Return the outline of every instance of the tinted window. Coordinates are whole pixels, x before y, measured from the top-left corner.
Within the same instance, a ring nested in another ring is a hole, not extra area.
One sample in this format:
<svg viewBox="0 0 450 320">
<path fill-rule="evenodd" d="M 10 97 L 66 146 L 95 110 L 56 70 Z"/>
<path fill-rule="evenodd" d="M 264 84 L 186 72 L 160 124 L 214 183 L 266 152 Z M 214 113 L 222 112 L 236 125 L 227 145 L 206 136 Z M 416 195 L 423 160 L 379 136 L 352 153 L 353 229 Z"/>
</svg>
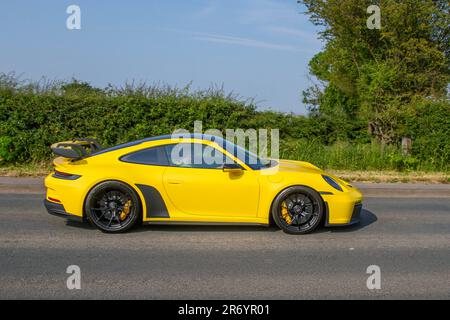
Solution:
<svg viewBox="0 0 450 320">
<path fill-rule="evenodd" d="M 278 163 L 273 160 L 264 159 L 259 157 L 255 154 L 229 141 L 217 137 L 213 137 L 210 141 L 215 141 L 220 146 L 236 157 L 247 165 L 254 170 L 260 170 L 265 168 L 269 168 L 277 165 Z"/>
<path fill-rule="evenodd" d="M 223 154 L 220 150 L 208 145 L 197 143 L 189 144 L 191 143 L 180 143 L 180 144 L 167 145 L 167 154 L 169 158 L 169 162 L 171 166 L 190 168 L 218 169 L 222 167 L 224 163 L 235 163 L 232 159 Z"/>
<path fill-rule="evenodd" d="M 269 168 L 277 165 L 278 164 L 275 160 L 262 159 L 253 153 L 235 144 L 227 143 L 226 146 L 226 150 L 245 163 L 254 170 L 260 170 L 265 168 Z"/>
<path fill-rule="evenodd" d="M 159 146 L 161 147 L 156 147 L 142 150 L 132 153 L 122 157 L 121 161 L 140 164 L 155 165 L 164 166 L 168 166 L 169 162 L 166 155 L 165 146 Z"/>
</svg>

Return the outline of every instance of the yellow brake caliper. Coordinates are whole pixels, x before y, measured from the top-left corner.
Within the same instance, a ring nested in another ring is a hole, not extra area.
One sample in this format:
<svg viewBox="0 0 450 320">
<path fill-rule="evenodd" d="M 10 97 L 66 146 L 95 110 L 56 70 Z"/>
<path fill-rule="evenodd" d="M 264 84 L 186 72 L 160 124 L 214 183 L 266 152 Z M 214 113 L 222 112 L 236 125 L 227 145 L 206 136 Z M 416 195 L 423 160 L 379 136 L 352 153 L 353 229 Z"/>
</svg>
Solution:
<svg viewBox="0 0 450 320">
<path fill-rule="evenodd" d="M 292 219 L 290 215 L 289 214 L 287 206 L 285 202 L 282 202 L 281 207 L 281 211 L 282 217 L 286 222 L 286 223 L 290 225 L 292 223 Z"/>
<path fill-rule="evenodd" d="M 132 202 L 130 201 L 132 200 L 128 200 L 128 201 L 124 206 L 123 210 L 120 215 L 120 220 L 123 221 L 124 221 L 130 212 Z"/>
</svg>

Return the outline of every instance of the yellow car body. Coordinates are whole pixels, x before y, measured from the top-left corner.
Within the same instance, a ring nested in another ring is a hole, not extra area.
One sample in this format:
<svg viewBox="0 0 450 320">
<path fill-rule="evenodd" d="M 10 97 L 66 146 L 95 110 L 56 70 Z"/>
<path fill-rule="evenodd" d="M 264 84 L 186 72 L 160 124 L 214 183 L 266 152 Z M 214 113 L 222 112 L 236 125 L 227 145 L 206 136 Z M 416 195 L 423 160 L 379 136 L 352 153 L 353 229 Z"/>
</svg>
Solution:
<svg viewBox="0 0 450 320">
<path fill-rule="evenodd" d="M 323 201 L 325 210 L 324 217 L 326 226 L 342 226 L 358 222 L 363 195 L 352 185 L 306 162 L 296 161 L 280 160 L 272 167 L 268 169 L 254 170 L 235 155 L 230 153 L 215 142 L 196 137 L 183 137 L 175 140 L 168 136 L 139 141 L 105 150 L 77 160 L 61 157 L 54 159 L 55 171 L 45 178 L 47 208 L 49 212 L 72 219 L 83 220 L 86 214 L 85 209 L 86 197 L 95 186 L 106 181 L 119 181 L 131 187 L 139 197 L 142 211 L 140 216 L 143 223 L 199 223 L 250 224 L 270 225 L 271 217 L 271 207 L 276 196 L 285 189 L 294 186 L 305 186 L 317 191 Z M 137 151 L 175 143 L 192 143 L 210 146 L 234 160 L 243 169 L 238 172 L 231 170 L 177 167 L 141 164 L 122 161 L 122 157 Z M 322 179 L 322 175 L 327 175 L 339 184 L 341 192 Z M 63 172 L 66 176 L 59 176 L 54 172 Z"/>
</svg>

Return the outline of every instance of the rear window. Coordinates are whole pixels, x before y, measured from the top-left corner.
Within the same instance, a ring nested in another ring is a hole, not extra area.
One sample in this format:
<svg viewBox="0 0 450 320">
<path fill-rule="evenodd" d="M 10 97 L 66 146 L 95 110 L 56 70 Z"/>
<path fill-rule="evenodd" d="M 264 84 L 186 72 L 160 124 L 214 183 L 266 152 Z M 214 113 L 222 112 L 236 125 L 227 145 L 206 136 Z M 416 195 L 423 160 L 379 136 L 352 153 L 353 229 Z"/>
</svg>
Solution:
<svg viewBox="0 0 450 320">
<path fill-rule="evenodd" d="M 124 162 L 140 164 L 152 165 L 163 166 L 168 166 L 169 163 L 165 149 L 165 146 L 158 146 L 160 147 L 155 147 L 142 150 L 123 156 L 120 160 Z"/>
</svg>

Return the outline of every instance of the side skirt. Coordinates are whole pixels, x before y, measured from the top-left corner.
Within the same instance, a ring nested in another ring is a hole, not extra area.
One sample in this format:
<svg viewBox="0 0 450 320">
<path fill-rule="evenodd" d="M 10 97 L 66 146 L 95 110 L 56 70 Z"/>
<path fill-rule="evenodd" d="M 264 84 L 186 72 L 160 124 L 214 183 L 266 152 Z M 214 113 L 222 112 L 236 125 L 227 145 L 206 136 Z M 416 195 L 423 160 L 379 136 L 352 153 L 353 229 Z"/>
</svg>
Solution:
<svg viewBox="0 0 450 320">
<path fill-rule="evenodd" d="M 184 225 L 205 226 L 258 226 L 269 227 L 270 225 L 271 224 L 257 223 L 242 223 L 236 222 L 238 223 L 228 222 L 207 222 L 177 221 L 146 221 L 142 223 L 145 225 Z"/>
</svg>

